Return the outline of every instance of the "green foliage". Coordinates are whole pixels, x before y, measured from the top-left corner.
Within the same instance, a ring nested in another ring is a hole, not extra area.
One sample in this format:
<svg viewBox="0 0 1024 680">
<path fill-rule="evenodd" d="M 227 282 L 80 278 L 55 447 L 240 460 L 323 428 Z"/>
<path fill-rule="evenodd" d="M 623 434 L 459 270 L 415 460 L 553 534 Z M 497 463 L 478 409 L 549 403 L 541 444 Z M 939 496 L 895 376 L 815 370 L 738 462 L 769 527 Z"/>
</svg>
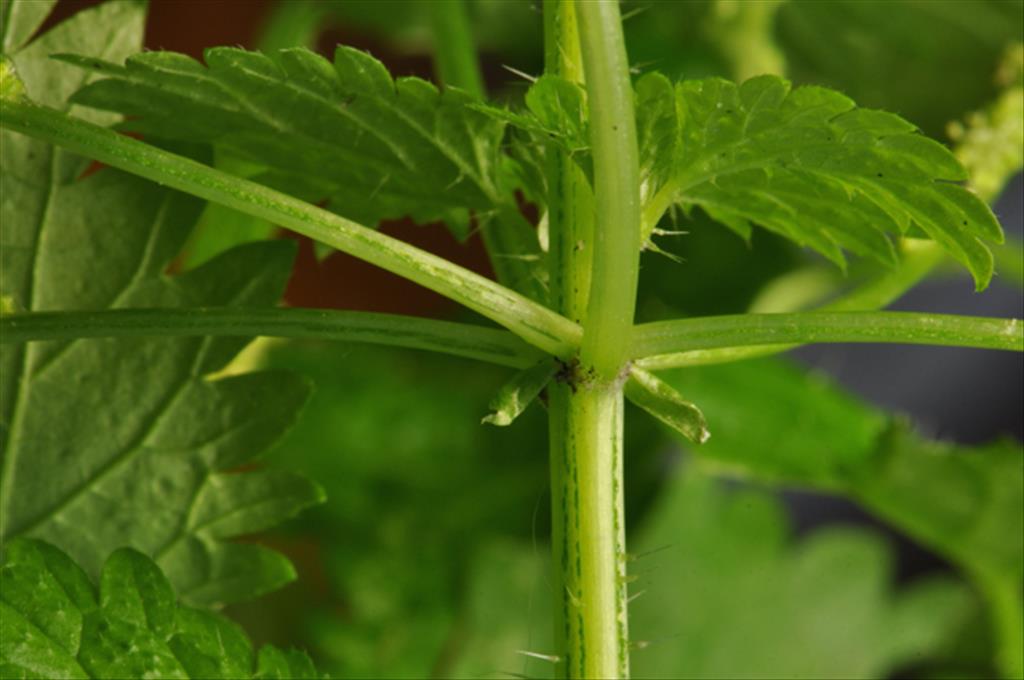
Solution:
<svg viewBox="0 0 1024 680">
<path fill-rule="evenodd" d="M 264 167 L 257 180 L 313 201 L 329 198 L 331 207 L 344 216 L 371 225 L 383 218 L 410 216 L 421 222 L 443 219 L 459 237 L 467 235 L 470 210 L 486 214 L 503 201 L 497 193 L 498 152 L 504 126 L 467 107 L 473 99 L 458 90 L 441 91 L 419 78 L 392 78 L 381 63 L 362 51 L 342 46 L 335 52 L 333 64 L 304 48 L 284 49 L 271 56 L 232 48 L 212 48 L 205 53 L 206 67 L 182 54 L 154 52 L 131 56 L 123 66 L 87 57 L 66 57 L 72 62 L 108 76 L 76 93 L 74 102 L 139 117 L 123 127 L 164 138 L 212 143 Z"/>
<path fill-rule="evenodd" d="M 7 678 L 59 677 L 64 678 L 194 678 L 202 680 L 252 678 L 313 678 L 318 676 L 306 654 L 293 650 L 285 652 L 270 646 L 261 647 L 257 658 L 241 627 L 215 614 L 177 604 L 171 584 L 155 563 L 140 552 L 125 547 L 112 553 L 104 563 L 97 591 L 81 567 L 56 547 L 41 541 L 19 539 L 6 546 L 4 565 L 0 571 L 0 612 L 0 676 Z"/>
<path fill-rule="evenodd" d="M 555 669 L 541 657 L 564 653 L 549 636 L 552 604 L 574 596 L 550 591 L 544 412 L 545 386 L 573 374 L 574 363 L 548 358 L 516 374 L 339 345 L 258 344 L 243 362 L 241 337 L 59 340 L 0 348 L 0 538 L 4 543 L 0 664 L 1 677 L 315 677 L 304 653 L 253 647 L 237 625 L 195 606 L 225 605 L 256 637 L 307 642 L 323 665 L 348 677 L 480 677 L 504 672 L 544 678 Z M 628 416 L 626 493 L 636 674 L 645 677 L 881 677 L 910 664 L 956 663 L 971 628 L 989 664 L 991 637 L 1004 675 L 1021 670 L 1024 468 L 1019 445 L 1003 442 L 973 449 L 930 442 L 819 378 L 774 360 L 651 374 L 621 365 L 613 388 L 697 446 L 683 474 L 653 419 Z M 519 214 L 514 189 L 544 209 L 562 198 L 551 155 L 571 159 L 593 181 L 586 90 L 550 74 L 539 77 L 525 94 L 525 108 L 501 107 L 413 78 L 394 78 L 369 54 L 339 46 L 332 63 L 311 52 L 322 19 L 361 16 L 383 30 L 415 35 L 422 2 L 380 24 L 379 3 L 287 3 L 264 35 L 268 54 L 228 48 L 208 49 L 204 65 L 175 52 L 140 52 L 143 4 L 117 1 L 84 11 L 26 46 L 54 3 L 0 1 L 3 103 L 33 101 L 170 146 L 227 172 L 210 180 L 252 179 L 369 224 L 385 218 L 443 219 L 460 238 L 479 225 L 499 279 L 536 300 L 547 299 L 546 238 Z M 804 244 L 844 267 L 846 250 L 900 268 L 895 237 L 928 235 L 987 285 L 1001 231 L 987 207 L 962 182 L 988 195 L 1020 161 L 1019 153 L 991 154 L 1019 131 L 1020 83 L 968 122 L 956 157 L 899 116 L 857 106 L 838 92 L 761 75 L 737 84 L 716 78 L 676 80 L 652 72 L 635 80 L 647 248 L 670 255 L 648 263 L 639 318 L 741 312 L 769 279 L 792 272 Z M 77 309 L 267 307 L 278 302 L 293 260 L 289 244 L 266 241 L 273 226 L 258 193 L 234 193 L 234 208 L 199 201 L 4 130 L 0 306 L 3 313 Z M 879 3 L 832 2 L 849 31 L 817 3 L 763 3 L 756 8 L 727 2 L 657 3 L 626 25 L 640 59 L 690 36 L 664 65 L 692 77 L 722 71 L 724 57 L 742 77 L 789 63 L 797 75 L 829 62 L 838 88 L 873 106 L 894 91 L 892 47 L 914 4 L 894 1 L 891 22 L 878 22 Z M 779 502 L 758 491 L 723 487 L 701 473 L 717 473 L 847 496 L 959 567 L 977 592 L 945 577 L 892 587 L 888 547 L 864 531 L 829 529 L 794 542 Z M 962 14 L 971 3 L 934 3 L 920 11 L 954 55 L 940 58 L 914 28 L 909 96 L 960 117 L 990 85 L 964 80 L 993 66 L 993 44 L 969 36 L 980 26 L 1002 41 L 1021 32 L 999 22 L 1019 15 L 1017 3 L 978 3 L 977 18 Z M 496 35 L 523 8 L 485 0 L 472 6 L 471 20 Z M 811 302 L 836 289 L 831 280 L 815 290 L 764 294 L 757 305 Z M 323 482 L 333 502 L 259 541 L 231 541 L 272 527 L 324 498 Z M 571 246 L 581 267 L 568 280 L 588 281 L 592 243 L 581 229 Z M 681 239 L 653 244 L 663 213 L 683 211 Z M 950 91 L 928 100 L 916 88 L 934 81 L 937 62 L 951 67 Z M 291 581 L 296 569 L 311 577 L 256 603 L 238 603 Z M 907 99 L 893 96 L 887 105 L 923 126 Z M 319 390 L 301 416 L 310 388 L 296 373 L 315 377 Z M 986 601 L 989 622 L 980 622 L 974 594 Z M 450 323 L 452 343 L 475 340 Z M 245 373 L 259 351 L 268 369 Z M 863 63 L 887 65 L 860 81 Z"/>
<path fill-rule="evenodd" d="M 1017 529 L 1024 497 L 1024 459 L 1020 445 L 1003 442 L 973 449 L 929 442 L 890 422 L 890 417 L 840 391 L 822 376 L 804 373 L 779 360 L 762 360 L 665 372 L 661 377 L 696 400 L 705 412 L 714 437 L 694 452 L 720 469 L 763 480 L 835 492 L 860 500 L 870 509 L 969 570 L 991 572 L 1020 580 L 1024 575 L 1024 540 Z"/>
<path fill-rule="evenodd" d="M 957 565 L 988 600 L 1006 669 L 1020 668 L 1019 630 L 1024 614 L 1020 585 L 1024 572 L 1024 535 L 1020 532 L 1021 509 L 1024 505 L 1024 452 L 1020 444 L 1003 441 L 980 447 L 961 447 L 924 440 L 880 412 L 840 392 L 820 376 L 808 375 L 778 361 L 767 360 L 668 372 L 662 378 L 698 401 L 707 416 L 710 428 L 716 434 L 705 446 L 692 450 L 704 461 L 730 474 L 837 493 L 850 498 Z"/>
<path fill-rule="evenodd" d="M 3 456 L 0 484 L 3 506 L 0 541 L 31 535 L 58 544 L 93 576 L 112 550 L 127 544 L 154 556 L 186 601 L 215 604 L 254 596 L 291 580 L 295 574 L 285 557 L 257 545 L 228 542 L 230 538 L 262 530 L 323 499 L 316 483 L 294 475 L 266 472 L 234 473 L 238 466 L 250 463 L 288 427 L 308 395 L 307 382 L 292 374 L 268 372 L 213 378 L 247 342 L 241 338 L 192 338 L 173 341 L 155 339 L 72 341 L 2 346 L 0 386 Z M 224 254 L 189 274 L 170 277 L 163 274 L 187 238 L 200 209 L 200 202 L 115 170 L 105 169 L 82 176 L 88 161 L 25 137 L 3 132 L 1 290 L 16 311 L 219 305 L 266 306 L 279 299 L 294 255 L 288 243 L 259 243 Z M 31 95 L 58 101 L 82 84 L 82 71 L 45 60 L 57 45 L 73 45 L 116 57 L 136 48 L 142 27 L 142 7 L 132 3 L 111 3 L 80 13 L 12 57 Z"/>
<path fill-rule="evenodd" d="M 794 545 L 778 502 L 756 491 L 725 491 L 708 478 L 691 471 L 676 475 L 632 549 L 640 555 L 633 568 L 646 576 L 633 587 L 647 591 L 632 604 L 632 626 L 639 640 L 649 640 L 649 647 L 636 653 L 634 671 L 639 677 L 662 678 L 840 677 L 851 678 L 884 677 L 889 669 L 927 658 L 941 649 L 959 621 L 969 613 L 970 596 L 962 586 L 944 577 L 915 583 L 897 593 L 892 590 L 886 545 L 865 531 L 839 528 L 819 531 Z M 742 640 L 742 654 L 736 651 L 737 640 Z"/>
<path fill-rule="evenodd" d="M 791 88 L 787 82 L 775 76 L 755 77 L 738 86 L 722 80 L 683 81 L 674 87 L 666 77 L 651 73 L 636 84 L 646 225 L 650 231 L 668 205 L 698 206 L 745 238 L 750 236 L 751 221 L 814 249 L 843 266 L 842 248 L 892 264 L 898 260 L 889 235 L 906 234 L 913 226 L 925 232 L 971 271 L 980 290 L 992 275 L 992 257 L 982 240 L 1002 242 L 1002 231 L 986 205 L 966 189 L 951 182 L 966 180 L 966 174 L 950 151 L 917 133 L 913 125 L 895 115 L 856 107 L 852 100 L 836 92 L 816 87 Z"/>
</svg>

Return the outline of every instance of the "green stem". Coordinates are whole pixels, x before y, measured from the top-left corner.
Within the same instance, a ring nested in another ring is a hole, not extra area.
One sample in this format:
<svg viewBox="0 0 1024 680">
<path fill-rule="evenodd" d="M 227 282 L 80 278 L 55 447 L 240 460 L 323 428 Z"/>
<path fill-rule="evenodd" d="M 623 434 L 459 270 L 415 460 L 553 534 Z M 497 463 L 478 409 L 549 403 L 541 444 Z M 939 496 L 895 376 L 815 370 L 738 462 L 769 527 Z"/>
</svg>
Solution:
<svg viewBox="0 0 1024 680">
<path fill-rule="evenodd" d="M 561 486 L 551 494 L 558 507 L 553 508 L 553 515 L 561 520 L 553 533 L 555 569 L 560 587 L 556 597 L 559 678 L 627 678 L 629 674 L 625 537 L 623 499 L 623 399 L 621 389 L 566 388 L 548 392 L 552 436 L 552 465 Z"/>
<path fill-rule="evenodd" d="M 439 352 L 517 368 L 528 368 L 541 358 L 541 353 L 506 331 L 470 325 L 405 316 L 361 312 L 288 308 L 196 308 L 192 309 L 123 309 L 95 311 L 49 312 L 19 313 L 0 317 L 0 344 L 91 338 L 127 337 L 237 336 L 284 337 L 378 344 Z"/>
<path fill-rule="evenodd" d="M 548 309 L 492 281 L 431 254 L 317 207 L 259 184 L 239 178 L 45 107 L 36 106 L 24 100 L 4 99 L 0 113 L 0 123 L 5 128 L 47 141 L 113 166 L 256 217 L 267 219 L 420 284 L 464 305 L 495 321 L 544 351 L 560 356 L 569 356 L 578 344 L 581 332 L 578 326 Z"/>
<path fill-rule="evenodd" d="M 556 678 L 580 677 L 586 633 L 582 625 L 578 604 L 581 587 L 579 528 L 581 524 L 578 455 L 580 442 L 575 429 L 583 426 L 576 387 L 561 379 L 548 385 L 549 457 L 551 482 L 553 630 L 554 649 L 560 660 L 556 668 Z M 552 307 L 569 319 L 579 322 L 585 314 L 589 285 L 592 236 L 591 193 L 585 176 L 564 150 L 552 146 L 547 153 L 546 172 L 549 189 L 547 202 L 549 297 Z M 572 0 L 544 0 L 545 71 L 580 85 L 584 79 L 575 7 Z"/>
<path fill-rule="evenodd" d="M 436 66 L 441 83 L 459 88 L 479 99 L 484 97 L 485 89 L 470 28 L 466 4 L 463 0 L 436 0 L 429 3 L 430 14 L 434 43 Z"/>
<path fill-rule="evenodd" d="M 635 307 L 639 263 L 641 214 L 638 154 L 633 104 L 634 100 L 618 2 L 613 0 L 581 1 L 576 4 L 579 20 L 580 42 L 586 81 L 592 154 L 594 167 L 594 199 L 596 220 L 594 232 L 589 296 L 581 352 L 581 364 L 594 370 L 598 379 L 609 383 L 618 379 L 629 345 Z"/>
<path fill-rule="evenodd" d="M 643 324 L 636 327 L 631 354 L 646 369 L 660 369 L 687 365 L 687 352 L 721 348 L 741 348 L 759 345 L 822 343 L 891 343 L 937 345 L 1020 351 L 1024 351 L 1024 327 L 1022 320 L 904 312 L 804 312 L 791 314 L 760 314 L 728 315 Z"/>
<path fill-rule="evenodd" d="M 865 283 L 813 311 L 855 311 L 880 309 L 892 303 L 930 274 L 946 257 L 941 248 L 934 241 L 904 238 L 902 242 L 902 260 L 897 268 Z M 654 357 L 643 362 L 649 368 L 658 368 L 658 363 L 663 361 L 670 362 L 672 367 L 716 364 L 768 356 L 791 350 L 799 346 L 794 344 L 780 344 L 691 351 L 686 353 Z M 773 300 L 766 297 L 758 302 L 763 309 L 756 309 L 752 306 L 750 311 L 772 313 L 796 311 L 800 307 L 786 306 L 785 301 L 777 297 Z M 793 279 L 791 283 L 802 287 L 803 291 L 814 286 L 814 282 L 798 281 L 799 275 L 789 274 Z M 815 298 L 815 291 L 810 291 Z"/>
<path fill-rule="evenodd" d="M 559 678 L 626 678 L 629 672 L 622 452 L 623 396 L 621 374 L 631 331 L 639 250 L 639 191 L 632 98 L 617 2 L 575 3 L 563 0 L 545 2 L 546 71 L 578 83 L 586 75 L 595 168 L 595 189 L 592 195 L 583 175 L 565 153 L 552 152 L 547 168 L 549 184 L 549 276 L 553 306 L 571 319 L 584 319 L 584 345 L 580 361 L 567 364 L 569 375 L 549 386 L 549 398 L 556 644 Z"/>
</svg>

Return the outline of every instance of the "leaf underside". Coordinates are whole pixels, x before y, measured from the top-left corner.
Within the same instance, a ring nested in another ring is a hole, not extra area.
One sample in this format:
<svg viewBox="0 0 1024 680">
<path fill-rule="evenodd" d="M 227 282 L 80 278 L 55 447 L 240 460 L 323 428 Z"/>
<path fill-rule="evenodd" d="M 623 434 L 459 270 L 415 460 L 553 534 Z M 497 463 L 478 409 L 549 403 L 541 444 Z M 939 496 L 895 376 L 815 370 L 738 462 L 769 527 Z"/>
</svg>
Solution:
<svg viewBox="0 0 1024 680">
<path fill-rule="evenodd" d="M 211 379 L 245 345 L 245 339 L 223 338 L 157 339 L 99 340 L 4 345 L 0 350 L 0 440 L 2 444 L 0 538 L 4 544 L 19 536 L 41 537 L 63 548 L 93 576 L 113 549 L 127 544 L 154 556 L 185 600 L 213 604 L 246 598 L 281 585 L 295 576 L 284 556 L 259 546 L 225 540 L 270 527 L 323 497 L 318 485 L 296 475 L 263 472 L 233 473 L 273 443 L 291 423 L 309 393 L 305 380 L 281 371 Z M 271 305 L 279 298 L 290 269 L 294 249 L 284 242 L 267 242 L 236 249 L 183 276 L 163 274 L 185 241 L 201 209 L 201 202 L 109 168 L 84 174 L 89 161 L 19 135 L 3 131 L 0 221 L 0 291 L 17 311 L 220 305 Z M 12 56 L 31 96 L 56 107 L 84 81 L 83 71 L 48 60 L 49 53 L 69 45 L 117 58 L 139 48 L 145 7 L 137 3 L 109 3 L 80 13 Z M 108 123 L 109 115 L 85 111 L 84 115 Z"/>
<path fill-rule="evenodd" d="M 897 258 L 891 236 L 925 233 L 971 271 L 979 290 L 992 278 L 992 256 L 983 241 L 1002 242 L 1002 231 L 987 205 L 959 183 L 967 179 L 964 169 L 948 149 L 918 133 L 913 125 L 894 114 L 857 107 L 851 99 L 826 88 L 808 86 L 792 89 L 787 81 L 775 76 L 758 76 L 738 85 L 719 79 L 685 81 L 674 85 L 660 73 L 644 76 L 636 85 L 644 203 L 647 210 L 677 204 L 687 209 L 695 205 L 746 238 L 753 222 L 815 250 L 843 267 L 845 250 L 893 264 Z M 660 213 L 650 214 L 649 229 Z"/>
<path fill-rule="evenodd" d="M 256 655 L 242 628 L 222 616 L 177 604 L 171 584 L 152 560 L 135 550 L 123 547 L 109 556 L 103 567 L 97 591 L 83 570 L 62 551 L 45 542 L 22 538 L 9 544 L 1 573 L 2 593 L 0 600 L 0 675 L 5 678 L 55 677 L 68 678 L 165 678 L 170 679 L 319 678 L 309 658 L 301 652 L 265 646 Z"/>
<path fill-rule="evenodd" d="M 305 48 L 283 49 L 270 56 L 233 48 L 211 48 L 204 53 L 206 66 L 180 53 L 148 52 L 129 57 L 124 66 L 88 57 L 61 57 L 65 60 L 107 76 L 83 88 L 72 99 L 76 103 L 138 117 L 122 127 L 167 139 L 210 143 L 262 167 L 253 179 L 312 201 L 329 200 L 329 207 L 345 217 L 367 224 L 408 215 L 421 222 L 443 219 L 460 238 L 468 235 L 470 210 L 486 214 L 499 202 L 496 176 L 504 125 L 470 108 L 472 97 L 456 89 L 439 90 L 425 80 L 410 77 L 393 79 L 381 63 L 362 51 L 339 45 L 332 63 Z"/>
</svg>

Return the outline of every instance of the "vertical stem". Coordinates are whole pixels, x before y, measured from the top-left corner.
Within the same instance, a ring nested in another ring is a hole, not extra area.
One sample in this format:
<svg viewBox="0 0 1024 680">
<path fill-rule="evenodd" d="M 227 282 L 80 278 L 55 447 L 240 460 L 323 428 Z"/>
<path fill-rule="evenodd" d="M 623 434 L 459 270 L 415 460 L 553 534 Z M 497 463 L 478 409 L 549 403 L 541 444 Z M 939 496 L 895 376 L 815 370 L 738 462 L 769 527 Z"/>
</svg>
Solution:
<svg viewBox="0 0 1024 680">
<path fill-rule="evenodd" d="M 473 43 L 466 6 L 463 0 L 435 0 L 429 3 L 432 28 L 435 44 L 435 54 L 437 74 L 442 83 L 460 88 L 478 99 L 482 99 L 485 92 L 475 47 Z"/>
<path fill-rule="evenodd" d="M 616 0 L 580 1 L 576 5 L 579 18 L 581 51 L 586 76 L 591 144 L 594 165 L 595 229 L 590 291 L 581 354 L 582 365 L 592 367 L 601 383 L 616 381 L 624 363 L 633 322 L 639 264 L 641 216 L 638 155 L 633 105 L 634 100 L 618 5 Z"/>
<path fill-rule="evenodd" d="M 561 660 L 557 675 L 566 678 L 625 678 L 629 675 L 622 456 L 623 397 L 619 378 L 632 325 L 639 243 L 639 191 L 632 100 L 616 2 L 596 7 L 565 0 L 545 1 L 546 71 L 580 84 L 586 78 L 602 83 L 587 90 L 594 133 L 596 191 L 592 191 L 583 173 L 566 154 L 551 150 L 548 162 L 549 275 L 552 306 L 571 319 L 583 322 L 585 336 L 591 334 L 590 352 L 567 366 L 565 379 L 549 386 L 549 421 L 550 429 L 556 649 Z M 578 15 L 595 14 L 603 37 L 581 36 Z M 622 162 L 633 167 L 633 175 L 613 170 Z M 614 190 L 618 198 L 607 196 L 614 181 L 630 183 Z M 599 106 L 608 107 L 607 116 L 595 113 Z M 612 76 L 607 69 L 621 66 L 621 73 Z M 594 215 L 602 217 L 599 234 Z"/>
</svg>

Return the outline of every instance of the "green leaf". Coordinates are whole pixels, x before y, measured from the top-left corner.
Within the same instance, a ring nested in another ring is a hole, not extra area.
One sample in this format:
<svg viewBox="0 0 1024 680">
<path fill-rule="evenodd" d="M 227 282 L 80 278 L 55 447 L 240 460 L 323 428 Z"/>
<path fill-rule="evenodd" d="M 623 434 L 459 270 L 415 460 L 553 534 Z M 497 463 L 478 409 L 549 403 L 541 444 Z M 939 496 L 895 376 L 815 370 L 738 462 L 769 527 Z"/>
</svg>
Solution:
<svg viewBox="0 0 1024 680">
<path fill-rule="evenodd" d="M 309 480 L 263 474 L 234 474 L 231 469 L 253 460 L 288 428 L 308 394 L 307 382 L 291 374 L 268 372 L 213 378 L 247 342 L 240 338 L 153 339 L 53 342 L 3 346 L 0 350 L 0 435 L 2 439 L 0 542 L 27 535 L 56 543 L 94 576 L 110 551 L 127 544 L 154 556 L 186 600 L 210 604 L 250 597 L 294 578 L 293 568 L 284 557 L 263 547 L 224 540 L 265 528 L 322 499 L 322 490 Z M 271 305 L 279 298 L 290 270 L 293 248 L 284 242 L 255 244 L 226 253 L 185 275 L 170 277 L 163 274 L 186 240 L 202 205 L 198 201 L 109 168 L 81 176 L 88 161 L 5 131 L 0 179 L 5 199 L 0 207 L 0 291 L 18 311 L 221 305 Z M 136 3 L 110 3 L 79 13 L 13 57 L 30 93 L 49 101 L 80 86 L 83 72 L 45 59 L 59 45 L 90 49 L 116 57 L 138 48 L 144 14 Z"/>
<path fill-rule="evenodd" d="M 959 447 L 927 441 L 890 422 L 889 417 L 841 392 L 822 377 L 800 372 L 780 361 L 762 360 L 663 373 L 665 381 L 691 395 L 701 405 L 716 436 L 693 452 L 703 461 L 737 475 L 823 490 L 850 498 L 959 566 L 987 598 L 998 641 L 1000 662 L 1011 675 L 1020 667 L 1023 651 L 1019 632 L 1024 621 L 1019 588 L 1024 574 L 1024 540 L 1020 522 L 1024 508 L 1024 451 L 1018 443 L 1003 442 L 981 447 Z"/>
<path fill-rule="evenodd" d="M 530 404 L 540 393 L 555 374 L 557 366 L 554 360 L 547 358 L 531 367 L 516 373 L 510 381 L 503 385 L 489 405 L 491 413 L 484 417 L 482 422 L 500 426 L 510 425 Z"/>
<path fill-rule="evenodd" d="M 967 569 L 1021 579 L 1024 574 L 1024 539 L 1020 538 L 1020 519 L 1024 501 L 1024 459 L 1020 446 L 1007 442 L 974 448 L 950 446 L 927 441 L 890 422 L 888 416 L 841 391 L 825 377 L 801 371 L 781 360 L 761 360 L 664 372 L 661 376 L 667 383 L 691 396 L 701 405 L 714 435 L 706 445 L 693 449 L 698 456 L 724 469 L 777 483 L 795 484 L 849 496 Z"/>
<path fill-rule="evenodd" d="M 0 0 L 0 52 L 7 54 L 15 52 L 28 41 L 50 13 L 57 0 Z"/>
<path fill-rule="evenodd" d="M 889 263 L 897 261 L 891 238 L 919 228 L 971 271 L 979 289 L 986 287 L 992 273 L 992 257 L 984 241 L 1002 242 L 1002 230 L 985 204 L 959 183 L 967 175 L 955 157 L 941 145 L 920 135 L 912 125 L 896 115 L 856 107 L 853 101 L 835 91 L 817 87 L 791 88 L 788 82 L 775 76 L 759 76 L 738 85 L 719 79 L 684 81 L 669 89 L 662 75 L 645 76 L 636 86 L 642 102 L 671 97 L 671 103 L 638 107 L 638 126 L 647 149 L 642 152 L 647 237 L 669 205 L 696 206 L 746 238 L 752 222 L 816 250 L 843 267 L 844 249 Z"/>
<path fill-rule="evenodd" d="M 251 644 L 239 626 L 217 615 L 177 604 L 171 584 L 153 561 L 133 549 L 121 548 L 109 556 L 103 567 L 97 594 L 84 571 L 60 550 L 42 541 L 18 539 L 7 546 L 0 578 L 0 606 L 4 615 L 0 621 L 0 676 L 5 677 L 129 678 L 136 677 L 224 679 L 247 678 L 312 678 L 318 676 L 306 654 L 292 650 L 287 653 L 267 645 L 260 650 L 257 670 Z"/>
<path fill-rule="evenodd" d="M 499 203 L 496 175 L 504 126 L 467 106 L 473 99 L 456 89 L 439 90 L 419 78 L 392 78 L 380 62 L 357 49 L 339 46 L 333 64 L 305 48 L 283 49 L 270 56 L 234 48 L 212 48 L 205 52 L 206 67 L 184 55 L 164 51 L 134 55 L 122 66 L 88 57 L 65 57 L 70 61 L 108 76 L 76 93 L 74 102 L 139 117 L 125 127 L 159 137 L 211 143 L 265 167 L 255 179 L 310 200 L 330 199 L 331 209 L 358 222 L 374 224 L 381 219 L 410 216 L 421 222 L 444 219 L 458 236 L 467 236 L 471 209 L 484 217 Z"/>
<path fill-rule="evenodd" d="M 802 371 L 785 361 L 768 359 L 668 371 L 658 374 L 664 382 L 688 396 L 700 405 L 713 436 L 694 452 L 720 469 L 755 475 L 760 479 L 776 483 L 799 483 L 821 489 L 843 489 L 849 470 L 862 465 L 887 425 L 886 417 L 838 390 L 823 375 Z"/>
<path fill-rule="evenodd" d="M 922 542 L 968 568 L 1017 583 L 1024 579 L 1024 532 L 1020 531 L 1021 514 L 1024 509 L 1024 459 L 1020 445 L 1006 441 L 979 447 L 961 447 L 923 440 L 898 425 L 887 432 L 865 464 L 851 471 L 850 487 L 856 498 L 884 518 L 906 530 Z"/>
<path fill-rule="evenodd" d="M 895 593 L 892 583 L 888 547 L 874 536 L 856 529 L 823 529 L 794 545 L 778 501 L 754 491 L 729 492 L 694 471 L 676 477 L 633 546 L 640 556 L 629 571 L 646 575 L 633 588 L 647 591 L 631 605 L 631 635 L 641 648 L 633 656 L 633 673 L 644 678 L 734 678 L 757 677 L 816 678 L 834 677 L 855 678 L 883 677 L 904 663 L 926 659 L 940 651 L 969 607 L 970 596 L 961 584 L 941 578 L 918 582 Z M 736 653 L 737 640 L 742 640 L 742 653 Z"/>
</svg>

